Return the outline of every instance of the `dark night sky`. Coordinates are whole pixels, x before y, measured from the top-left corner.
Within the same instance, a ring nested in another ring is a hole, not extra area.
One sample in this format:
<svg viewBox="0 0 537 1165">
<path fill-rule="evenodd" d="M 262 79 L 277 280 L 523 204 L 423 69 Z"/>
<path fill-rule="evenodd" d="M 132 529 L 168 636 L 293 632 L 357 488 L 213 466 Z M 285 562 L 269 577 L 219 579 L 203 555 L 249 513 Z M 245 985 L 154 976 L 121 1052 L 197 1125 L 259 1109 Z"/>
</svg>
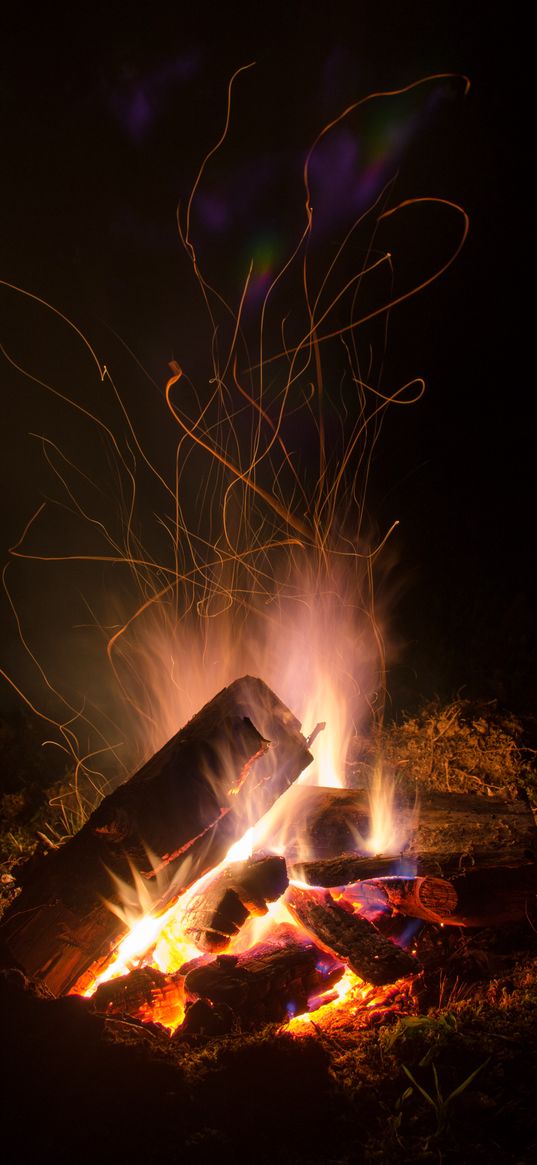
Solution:
<svg viewBox="0 0 537 1165">
<path fill-rule="evenodd" d="M 445 70 L 468 74 L 473 87 L 410 144 L 401 165 L 400 195 L 436 193 L 464 204 L 472 225 L 465 250 L 445 277 L 392 318 L 386 369 L 401 379 L 422 373 L 429 387 L 423 402 L 386 425 L 374 466 L 369 504 L 381 528 L 395 517 L 400 519 L 397 548 L 406 591 L 392 614 L 392 626 L 407 648 L 393 677 L 402 703 L 416 687 L 425 695 L 459 689 L 529 706 L 535 693 L 530 676 L 534 623 L 532 596 L 533 530 L 527 292 L 529 222 L 527 157 L 529 85 L 521 57 L 522 30 L 491 24 L 485 4 L 333 2 L 275 7 L 227 5 L 215 16 L 211 5 L 146 6 L 136 15 L 125 5 L 45 10 L 36 17 L 24 4 L 11 19 L 3 54 L 7 70 L 7 129 L 3 150 L 3 278 L 44 297 L 79 323 L 114 358 L 122 376 L 130 365 L 112 333 L 118 333 L 162 387 L 170 359 L 183 353 L 186 338 L 196 337 L 175 223 L 175 208 L 222 123 L 227 79 L 236 67 L 256 59 L 256 71 L 238 88 L 231 164 L 240 167 L 242 147 L 297 161 L 324 122 L 349 101 L 374 89 L 398 87 L 426 74 Z M 62 440 L 69 436 L 63 411 L 4 368 L 2 483 L 4 506 L 2 560 L 46 486 L 38 451 L 26 434 L 34 430 Z M 4 307 L 7 348 L 21 356 L 29 334 L 31 357 L 62 374 L 73 357 L 53 331 L 9 293 Z M 139 410 L 146 384 L 129 372 L 133 409 Z M 9 619 L 3 618 L 8 663 L 15 658 Z"/>
</svg>

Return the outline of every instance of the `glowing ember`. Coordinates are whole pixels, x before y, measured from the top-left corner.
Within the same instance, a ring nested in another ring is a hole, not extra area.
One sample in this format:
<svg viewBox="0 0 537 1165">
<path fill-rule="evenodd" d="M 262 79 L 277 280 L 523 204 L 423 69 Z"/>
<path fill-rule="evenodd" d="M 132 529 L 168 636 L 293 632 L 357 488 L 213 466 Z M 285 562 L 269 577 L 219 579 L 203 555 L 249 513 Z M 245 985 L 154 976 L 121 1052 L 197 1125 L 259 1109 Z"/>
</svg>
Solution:
<svg viewBox="0 0 537 1165">
<path fill-rule="evenodd" d="M 168 977 L 174 975 L 187 965 L 195 964 L 201 953 L 185 932 L 185 918 L 192 900 L 201 896 L 229 863 L 248 862 L 260 836 L 266 841 L 272 824 L 272 849 L 282 849 L 282 827 L 285 835 L 285 819 L 281 814 L 271 811 L 265 820 L 248 830 L 240 841 L 231 846 L 225 859 L 217 868 L 199 879 L 161 915 L 146 914 L 133 926 L 106 967 L 85 991 L 89 997 L 105 984 L 122 977 L 137 968 L 152 968 Z M 391 989 L 371 988 L 347 967 L 339 981 L 325 992 L 319 991 L 310 998 L 307 1012 L 295 1015 L 295 1004 L 289 1002 L 288 1013 L 291 1030 L 299 1032 L 304 1030 L 310 1016 L 323 1023 L 337 1011 L 344 1009 L 349 1015 L 385 1004 Z M 282 898 L 264 905 L 263 909 L 255 912 L 230 941 L 227 949 L 230 956 L 244 955 L 261 944 L 270 942 L 282 927 L 295 933 L 299 942 L 308 937 L 289 912 Z M 393 784 L 383 782 L 378 769 L 371 790 L 371 828 L 366 842 L 371 852 L 402 845 L 401 827 L 396 822 Z M 163 987 L 153 991 L 150 998 L 136 1004 L 138 1017 L 161 1023 L 174 1032 L 185 1019 L 185 997 L 176 980 L 167 979 Z M 362 909 L 362 903 L 354 901 L 351 892 L 348 902 L 350 911 Z M 347 900 L 345 890 L 340 890 L 335 897 L 344 904 Z M 293 879 L 293 885 L 308 890 L 308 886 Z M 285 794 L 279 801 L 286 804 Z"/>
</svg>

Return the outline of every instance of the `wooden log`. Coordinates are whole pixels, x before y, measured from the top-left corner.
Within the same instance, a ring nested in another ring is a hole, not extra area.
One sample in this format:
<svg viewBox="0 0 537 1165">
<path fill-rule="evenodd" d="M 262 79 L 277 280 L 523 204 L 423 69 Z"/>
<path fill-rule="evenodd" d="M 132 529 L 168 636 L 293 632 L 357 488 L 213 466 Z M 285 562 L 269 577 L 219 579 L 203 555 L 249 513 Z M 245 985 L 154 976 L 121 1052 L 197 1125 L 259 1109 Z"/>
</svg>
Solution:
<svg viewBox="0 0 537 1165">
<path fill-rule="evenodd" d="M 217 1005 L 227 1005 L 243 1029 L 254 1028 L 272 1022 L 283 1023 L 293 1016 L 307 1012 L 310 998 L 317 999 L 330 989 L 341 977 L 344 971 L 341 961 L 319 949 L 318 945 L 309 939 L 301 942 L 289 937 L 284 944 L 258 944 L 241 955 L 220 955 L 214 960 L 189 970 L 185 979 L 185 988 L 188 994 L 208 1000 Z"/>
<path fill-rule="evenodd" d="M 399 913 L 429 921 L 442 923 L 449 920 L 456 911 L 458 904 L 457 893 L 452 883 L 443 879 L 428 876 L 424 877 L 410 878 L 391 877 L 376 879 L 366 883 L 385 893 L 387 905 Z"/>
<path fill-rule="evenodd" d="M 426 792 L 420 796 L 419 803 L 401 792 L 396 798 L 397 821 L 406 839 L 401 854 L 367 854 L 362 841 L 371 833 L 369 795 L 366 789 L 322 788 L 302 785 L 292 790 L 287 797 L 290 807 L 290 823 L 285 850 L 289 867 L 299 871 L 313 862 L 337 859 L 346 854 L 353 855 L 352 859 L 401 858 L 419 862 L 418 872 L 435 874 L 441 877 L 459 869 L 477 863 L 481 866 L 515 865 L 537 860 L 537 828 L 527 798 L 523 797 L 510 801 L 503 798 L 461 794 Z M 319 884 L 324 872 L 309 865 L 308 878 Z M 362 876 L 354 865 L 345 881 Z M 344 869 L 339 869 L 336 876 L 344 877 Z M 325 879 L 331 875 L 325 866 Z"/>
<path fill-rule="evenodd" d="M 252 915 L 260 916 L 267 913 L 267 903 L 275 901 L 285 892 L 288 882 L 285 858 L 274 855 L 256 855 L 243 862 L 229 863 L 196 895 L 191 899 L 183 916 L 182 925 L 184 932 L 201 951 L 222 951 L 228 946 L 230 939 L 238 934 L 245 921 Z"/>
<path fill-rule="evenodd" d="M 178 973 L 167 975 L 152 967 L 142 967 L 132 970 L 129 974 L 101 983 L 91 998 L 91 1006 L 96 1012 L 110 1016 L 126 1015 L 147 1022 L 156 1022 L 173 1029 L 182 1020 L 184 1013 L 184 977 Z"/>
<path fill-rule="evenodd" d="M 537 863 L 529 863 L 512 867 L 501 866 L 470 869 L 452 876 L 449 881 L 432 877 L 375 879 L 371 884 L 385 893 L 389 905 L 400 913 L 438 923 L 465 927 L 498 926 L 534 918 L 537 904 Z"/>
<path fill-rule="evenodd" d="M 284 902 L 297 921 L 328 951 L 342 958 L 359 977 L 375 985 L 382 985 L 394 982 L 401 978 L 416 974 L 422 969 L 415 958 L 380 934 L 374 925 L 342 901 L 336 903 L 329 893 L 304 889 L 291 885 L 285 895 Z"/>
<path fill-rule="evenodd" d="M 342 887 L 359 882 L 399 874 L 406 865 L 408 874 L 414 874 L 415 864 L 412 860 L 405 862 L 401 856 L 393 857 L 362 857 L 352 853 L 345 853 L 337 857 L 299 862 L 289 867 L 289 878 L 317 887 L 328 888 Z"/>
<path fill-rule="evenodd" d="M 230 845 L 242 837 L 253 820 L 259 819 L 312 759 L 295 716 L 261 680 L 245 676 L 219 693 L 128 781 L 105 798 L 80 831 L 56 851 L 43 856 L 31 869 L 20 893 L 0 924 L 0 939 L 4 959 L 44 982 L 57 995 L 75 987 L 82 992 L 108 959 L 111 951 L 128 929 L 126 922 L 109 908 L 107 901 L 121 906 L 126 893 L 137 904 L 136 875 L 141 876 L 148 901 L 158 904 L 166 893 L 177 895 L 223 859 Z"/>
</svg>

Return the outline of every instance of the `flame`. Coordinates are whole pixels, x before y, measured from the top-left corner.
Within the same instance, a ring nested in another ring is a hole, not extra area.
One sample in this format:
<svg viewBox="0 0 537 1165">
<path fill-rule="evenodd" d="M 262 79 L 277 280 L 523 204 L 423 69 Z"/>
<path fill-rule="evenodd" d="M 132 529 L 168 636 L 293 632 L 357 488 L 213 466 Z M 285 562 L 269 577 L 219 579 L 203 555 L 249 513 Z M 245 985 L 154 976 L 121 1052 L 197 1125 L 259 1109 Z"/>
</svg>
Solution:
<svg viewBox="0 0 537 1165">
<path fill-rule="evenodd" d="M 345 142 L 352 141 L 351 160 L 362 157 L 370 105 L 385 108 L 409 91 L 427 108 L 430 94 L 451 83 L 445 75 L 422 78 L 396 92 L 373 94 L 353 103 L 320 131 L 306 157 L 303 172 L 303 216 L 295 238 L 261 256 L 258 245 L 250 245 L 251 261 L 227 297 L 213 291 L 211 273 L 200 269 L 198 239 L 211 199 L 212 156 L 224 147 L 230 123 L 232 89 L 241 69 L 231 78 L 222 133 L 203 158 L 178 220 L 180 238 L 206 312 L 207 343 L 174 363 L 155 416 L 132 417 L 109 369 L 74 322 L 31 293 L 8 284 L 12 294 L 61 328 L 80 353 L 83 375 L 71 378 L 104 402 L 99 413 L 41 369 L 6 351 L 9 366 L 58 401 L 80 425 L 80 454 L 68 456 L 48 438 L 41 445 L 59 493 L 62 523 L 50 504 L 38 506 L 10 552 L 13 561 L 31 563 L 31 570 L 95 571 L 97 596 L 69 621 L 92 633 L 100 659 L 93 678 L 79 676 L 80 650 L 65 651 L 78 664 L 70 687 L 54 679 L 67 606 L 65 586 L 32 586 L 32 596 L 56 592 L 61 598 L 60 629 L 42 619 L 54 649 L 49 675 L 25 632 L 4 574 L 4 587 L 24 655 L 44 693 L 58 701 L 58 719 L 53 719 L 4 671 L 5 678 L 33 710 L 56 729 L 59 745 L 75 765 L 75 776 L 101 788 L 96 758 L 108 757 L 115 782 L 133 771 L 221 688 L 242 673 L 260 674 L 307 727 L 327 721 L 316 742 L 314 767 L 304 780 L 329 787 L 345 785 L 350 737 L 382 710 L 385 668 L 378 586 L 385 545 L 397 521 L 377 539 L 366 538 L 364 501 L 372 456 L 386 410 L 414 405 L 425 389 L 421 378 L 386 386 L 372 356 L 371 321 L 385 321 L 390 310 L 430 284 L 451 265 L 465 241 L 469 221 L 461 207 L 443 198 L 411 198 L 386 208 L 400 155 L 378 156 L 349 183 Z M 87 992 L 138 964 L 173 971 L 198 952 L 184 938 L 180 923 L 191 894 L 203 887 L 201 880 L 161 915 L 142 914 Z M 444 214 L 460 222 L 460 237 L 432 270 L 427 252 L 421 272 L 413 249 L 410 275 L 405 284 L 405 261 L 386 246 L 392 221 L 405 219 L 419 229 L 418 210 L 423 216 Z M 403 838 L 394 814 L 394 793 L 380 772 L 371 789 L 371 832 L 360 842 L 369 853 L 399 852 Z M 284 853 L 288 801 L 283 797 L 275 810 L 254 826 L 227 856 L 239 861 L 261 843 Z M 241 934 L 241 944 L 271 927 L 283 908 L 277 904 Z M 347 202 L 333 204 L 333 176 L 344 175 Z M 359 989 L 348 973 L 338 995 L 340 1002 Z M 139 436 L 158 432 L 156 456 Z M 94 482 L 90 457 L 98 452 L 100 469 Z M 322 244 L 330 219 L 330 250 Z M 111 511 L 110 499 L 121 499 L 118 513 Z"/>
<path fill-rule="evenodd" d="M 146 914 L 135 923 L 122 941 L 105 969 L 98 974 L 84 992 L 85 996 L 92 996 L 101 984 L 124 975 L 137 966 L 150 966 L 170 975 L 199 956 L 200 952 L 184 932 L 185 914 L 191 901 L 231 862 L 247 860 L 255 850 L 260 839 L 272 838 L 271 851 L 284 850 L 286 811 L 292 789 L 285 793 L 261 822 L 247 830 L 243 837 L 231 846 L 221 864 L 201 877 L 162 914 Z M 372 854 L 398 852 L 403 840 L 403 827 L 396 812 L 394 783 L 378 767 L 370 790 L 371 830 L 367 838 L 360 841 L 362 849 L 366 846 Z M 386 990 L 375 992 L 347 967 L 341 980 L 324 997 L 321 993 L 312 1004 L 311 1013 L 322 1022 L 345 1007 L 350 1015 L 375 1006 L 386 998 Z M 301 931 L 282 899 L 267 905 L 266 914 L 250 917 L 229 945 L 229 951 L 239 954 L 268 939 L 275 927 L 282 923 Z M 184 999 L 180 992 L 170 992 L 169 997 L 156 998 L 154 1006 L 141 1011 L 145 1018 L 151 1018 L 174 1031 L 184 1020 Z M 310 1014 L 290 1017 L 291 1031 L 301 1031 L 310 1018 Z M 350 897 L 353 909 L 361 910 L 363 905 Z M 293 878 L 293 884 L 308 889 L 308 885 Z M 347 896 L 343 888 L 335 895 L 342 900 Z"/>
<path fill-rule="evenodd" d="M 370 817 L 370 833 L 359 841 L 365 853 L 373 855 L 396 855 L 401 853 L 412 829 L 416 824 L 418 808 L 417 800 L 411 811 L 403 812 L 396 805 L 396 783 L 379 762 L 375 768 L 369 791 Z"/>
</svg>

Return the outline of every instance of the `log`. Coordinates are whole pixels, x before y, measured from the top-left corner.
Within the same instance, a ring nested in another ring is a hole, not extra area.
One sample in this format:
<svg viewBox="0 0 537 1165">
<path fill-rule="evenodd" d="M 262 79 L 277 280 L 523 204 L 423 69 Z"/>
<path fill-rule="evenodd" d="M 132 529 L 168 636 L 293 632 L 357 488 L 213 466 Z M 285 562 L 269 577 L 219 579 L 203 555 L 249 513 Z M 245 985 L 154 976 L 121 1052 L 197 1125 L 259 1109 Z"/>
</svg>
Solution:
<svg viewBox="0 0 537 1165">
<path fill-rule="evenodd" d="M 261 916 L 267 913 L 267 903 L 275 901 L 285 892 L 288 882 L 285 858 L 277 856 L 255 855 L 246 861 L 228 864 L 196 895 L 191 899 L 182 919 L 182 929 L 199 949 L 212 952 L 225 950 L 232 937 L 236 936 L 247 919 L 253 915 Z"/>
<path fill-rule="evenodd" d="M 299 880 L 307 880 L 299 870 L 308 869 L 308 879 L 320 885 L 327 883 L 330 872 L 327 866 L 316 869 L 309 863 L 337 859 L 346 853 L 355 859 L 392 858 L 395 864 L 398 857 L 417 862 L 416 872 L 446 876 L 466 866 L 511 866 L 537 860 L 537 829 L 528 799 L 523 796 L 515 800 L 466 794 L 425 792 L 417 802 L 401 791 L 396 798 L 397 819 L 405 839 L 401 854 L 367 854 L 362 843 L 370 832 L 369 792 L 364 789 L 323 788 L 303 785 L 291 790 L 286 799 L 290 806 L 290 827 L 287 838 L 286 853 L 289 868 L 297 870 Z M 348 878 L 342 868 L 331 872 L 345 883 L 363 877 L 357 866 L 351 865 Z M 390 872 L 399 873 L 396 866 Z"/>
<path fill-rule="evenodd" d="M 372 923 L 354 911 L 349 904 L 334 901 L 329 893 L 303 889 L 291 884 L 283 900 L 293 916 L 326 950 L 342 958 L 361 979 L 378 986 L 394 982 L 401 978 L 420 973 L 420 965 L 414 957 L 381 935 Z"/>
<path fill-rule="evenodd" d="M 406 861 L 399 855 L 395 857 L 362 857 L 352 853 L 344 853 L 337 857 L 299 862 L 289 867 L 289 875 L 291 879 L 303 882 L 311 886 L 326 888 L 344 887 L 358 882 L 395 875 L 406 871 L 410 876 L 415 871 L 415 862 L 411 860 Z"/>
<path fill-rule="evenodd" d="M 189 970 L 185 979 L 185 988 L 188 994 L 229 1008 L 242 1028 L 249 1029 L 260 1027 L 270 1022 L 284 1023 L 295 1015 L 307 1012 L 310 999 L 316 1000 L 331 988 L 343 976 L 344 966 L 331 954 L 326 954 L 311 940 L 297 941 L 289 936 L 283 944 L 260 943 L 241 955 L 220 955 L 214 960 Z"/>
<path fill-rule="evenodd" d="M 92 1009 L 98 1013 L 110 1016 L 126 1015 L 147 1022 L 157 1022 L 173 1029 L 182 1020 L 184 1012 L 184 977 L 178 973 L 167 975 L 152 967 L 142 967 L 132 970 L 129 974 L 101 983 L 91 998 Z"/>
<path fill-rule="evenodd" d="M 0 923 L 0 942 L 5 960 L 46 983 L 54 995 L 87 988 L 128 928 L 127 923 L 109 908 L 108 901 L 122 907 L 128 895 L 136 906 L 140 901 L 135 878 L 143 881 L 147 901 L 156 905 L 178 894 L 223 860 L 231 844 L 241 838 L 253 821 L 259 819 L 312 760 L 295 716 L 261 680 L 245 676 L 221 691 L 128 781 L 106 797 L 79 832 L 56 851 L 46 854 L 30 868 L 20 894 Z"/>
<path fill-rule="evenodd" d="M 390 906 L 399 913 L 437 923 L 466 927 L 499 926 L 534 918 L 537 901 L 537 863 L 528 863 L 523 865 L 511 867 L 500 866 L 469 869 L 446 880 L 431 877 L 379 879 L 370 884 L 383 891 Z"/>
</svg>

